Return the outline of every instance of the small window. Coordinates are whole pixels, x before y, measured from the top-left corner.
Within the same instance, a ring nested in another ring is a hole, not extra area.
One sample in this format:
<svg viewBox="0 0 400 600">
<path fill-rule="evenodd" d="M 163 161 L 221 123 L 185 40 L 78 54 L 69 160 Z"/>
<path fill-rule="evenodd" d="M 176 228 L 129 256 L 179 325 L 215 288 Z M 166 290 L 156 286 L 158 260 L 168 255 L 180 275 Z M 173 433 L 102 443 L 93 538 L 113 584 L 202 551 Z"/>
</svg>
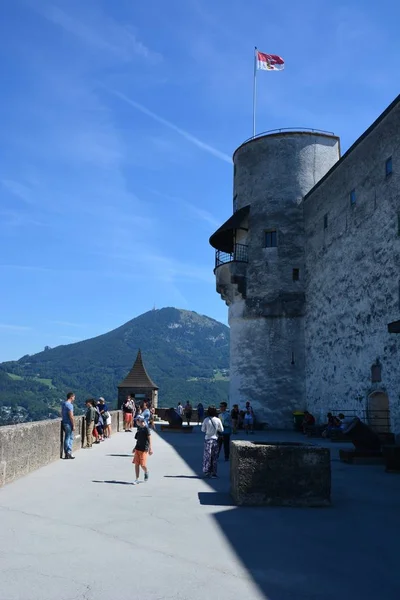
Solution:
<svg viewBox="0 0 400 600">
<path fill-rule="evenodd" d="M 265 234 L 265 246 L 266 248 L 277 247 L 277 234 L 276 230 L 272 230 L 270 231 L 266 231 Z"/>
<path fill-rule="evenodd" d="M 328 227 L 328 214 L 325 214 L 324 217 L 324 229 L 327 229 Z"/>
<path fill-rule="evenodd" d="M 300 277 L 299 278 L 300 272 L 301 271 L 297 268 L 294 268 L 292 272 L 292 277 L 293 281 L 299 281 Z"/>
<path fill-rule="evenodd" d="M 393 170 L 392 163 L 392 157 L 390 157 L 386 160 L 385 167 L 385 171 L 386 177 L 390 176 L 391 175 Z"/>
<path fill-rule="evenodd" d="M 350 193 L 350 203 L 352 206 L 356 204 L 356 192 L 354 188 Z"/>
</svg>

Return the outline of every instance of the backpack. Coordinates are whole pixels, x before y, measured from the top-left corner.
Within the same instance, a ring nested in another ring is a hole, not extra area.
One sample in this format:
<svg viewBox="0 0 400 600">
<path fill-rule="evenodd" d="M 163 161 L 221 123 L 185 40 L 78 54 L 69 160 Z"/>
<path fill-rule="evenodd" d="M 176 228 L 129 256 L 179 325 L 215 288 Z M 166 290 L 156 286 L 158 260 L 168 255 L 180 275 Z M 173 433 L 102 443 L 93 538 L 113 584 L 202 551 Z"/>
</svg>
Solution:
<svg viewBox="0 0 400 600">
<path fill-rule="evenodd" d="M 97 410 L 95 408 L 95 412 L 94 421 L 95 425 L 97 425 L 99 421 L 99 414 Z"/>
</svg>

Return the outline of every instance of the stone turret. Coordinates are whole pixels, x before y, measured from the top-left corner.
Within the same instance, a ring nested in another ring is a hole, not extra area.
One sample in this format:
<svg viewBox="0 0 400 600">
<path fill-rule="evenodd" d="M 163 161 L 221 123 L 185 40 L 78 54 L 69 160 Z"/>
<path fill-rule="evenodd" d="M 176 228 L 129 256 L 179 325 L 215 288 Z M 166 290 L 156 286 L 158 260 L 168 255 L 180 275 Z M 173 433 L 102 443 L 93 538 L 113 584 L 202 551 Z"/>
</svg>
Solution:
<svg viewBox="0 0 400 600">
<path fill-rule="evenodd" d="M 291 427 L 291 411 L 303 407 L 305 402 L 305 358 L 303 317 L 305 312 L 303 197 L 326 173 L 340 157 L 339 139 L 334 135 L 312 131 L 293 131 L 267 134 L 252 139 L 240 146 L 234 153 L 234 183 L 233 214 L 209 239 L 216 252 L 215 274 L 217 290 L 229 307 L 230 343 L 230 403 L 242 405 L 250 399 L 258 418 L 274 427 Z"/>
</svg>

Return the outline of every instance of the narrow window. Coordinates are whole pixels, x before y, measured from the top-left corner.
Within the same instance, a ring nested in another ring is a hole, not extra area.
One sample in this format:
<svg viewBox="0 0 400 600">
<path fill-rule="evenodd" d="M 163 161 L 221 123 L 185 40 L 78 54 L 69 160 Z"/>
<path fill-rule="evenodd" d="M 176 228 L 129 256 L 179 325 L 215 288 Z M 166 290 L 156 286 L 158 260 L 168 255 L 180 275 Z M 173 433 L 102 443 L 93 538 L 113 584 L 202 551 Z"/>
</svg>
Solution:
<svg viewBox="0 0 400 600">
<path fill-rule="evenodd" d="M 350 203 L 352 206 L 356 204 L 356 192 L 354 188 L 350 193 Z"/>
<path fill-rule="evenodd" d="M 299 277 L 300 271 L 298 268 L 294 268 L 292 272 L 292 277 L 293 281 L 299 281 Z"/>
<path fill-rule="evenodd" d="M 325 214 L 324 217 L 324 229 L 327 229 L 328 227 L 328 214 Z"/>
<path fill-rule="evenodd" d="M 265 231 L 265 246 L 266 248 L 277 247 L 277 234 L 276 230 Z"/>
<path fill-rule="evenodd" d="M 391 175 L 393 170 L 392 163 L 392 157 L 390 157 L 386 160 L 385 167 L 385 171 L 386 177 L 390 176 Z"/>
</svg>

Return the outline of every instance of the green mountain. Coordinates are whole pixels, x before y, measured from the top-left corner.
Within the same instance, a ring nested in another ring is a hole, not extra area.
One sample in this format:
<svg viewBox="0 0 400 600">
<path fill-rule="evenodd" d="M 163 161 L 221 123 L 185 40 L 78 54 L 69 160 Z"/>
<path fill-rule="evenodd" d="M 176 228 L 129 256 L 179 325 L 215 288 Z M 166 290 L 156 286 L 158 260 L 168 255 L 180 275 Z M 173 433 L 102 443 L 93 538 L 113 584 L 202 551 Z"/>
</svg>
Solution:
<svg viewBox="0 0 400 600">
<path fill-rule="evenodd" d="M 227 398 L 228 390 L 229 344 L 229 328 L 214 320 L 193 312 L 171 308 L 150 311 L 105 334 L 85 341 L 49 349 L 34 355 L 26 355 L 19 360 L 0 364 L 0 423 L 58 417 L 60 401 L 70 389 L 77 395 L 77 408 L 83 410 L 85 398 L 103 396 L 114 406 L 116 401 L 118 384 L 130 370 L 140 347 L 145 366 L 151 378 L 159 387 L 159 405 L 167 407 L 189 399 L 194 405 L 201 401 L 206 404 L 215 403 Z"/>
</svg>

